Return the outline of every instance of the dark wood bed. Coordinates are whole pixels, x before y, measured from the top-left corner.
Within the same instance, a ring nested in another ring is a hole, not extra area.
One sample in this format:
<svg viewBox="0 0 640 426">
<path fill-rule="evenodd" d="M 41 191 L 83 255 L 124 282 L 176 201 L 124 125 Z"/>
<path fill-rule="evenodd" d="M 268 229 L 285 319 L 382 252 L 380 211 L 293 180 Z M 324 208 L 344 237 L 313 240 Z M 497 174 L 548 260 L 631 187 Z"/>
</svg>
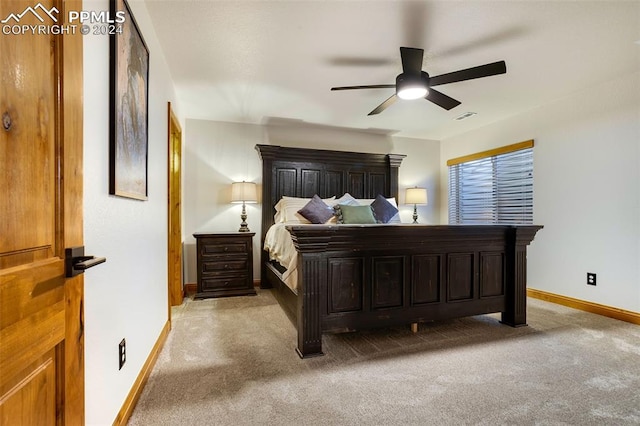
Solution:
<svg viewBox="0 0 640 426">
<path fill-rule="evenodd" d="M 272 288 L 281 305 L 295 318 L 298 334 L 297 352 L 303 358 L 322 354 L 322 333 L 348 331 L 500 312 L 502 322 L 514 327 L 526 325 L 526 248 L 541 226 L 527 225 L 447 225 L 437 226 L 403 224 L 366 226 L 350 225 L 287 225 L 298 254 L 298 287 L 296 293 L 282 281 L 279 269 L 271 263 L 267 252 L 263 250 L 261 260 L 261 288 Z M 398 170 L 405 155 L 398 154 L 374 154 L 281 147 L 272 145 L 256 145 L 263 162 L 261 248 L 268 228 L 274 223 L 275 205 L 283 196 L 310 198 L 315 194 L 323 198 L 349 193 L 356 198 L 375 198 L 378 194 L 398 198 Z"/>
</svg>

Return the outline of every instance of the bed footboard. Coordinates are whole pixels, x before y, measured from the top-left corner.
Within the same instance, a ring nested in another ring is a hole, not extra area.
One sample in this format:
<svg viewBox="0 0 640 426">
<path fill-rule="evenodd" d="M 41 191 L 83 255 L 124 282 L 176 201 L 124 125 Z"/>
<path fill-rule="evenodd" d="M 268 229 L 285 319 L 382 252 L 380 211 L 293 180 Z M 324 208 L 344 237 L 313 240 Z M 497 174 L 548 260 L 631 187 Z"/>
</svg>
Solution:
<svg viewBox="0 0 640 426">
<path fill-rule="evenodd" d="M 350 226 L 288 226 L 298 253 L 298 278 L 297 321 L 298 339 L 297 352 L 303 358 L 322 355 L 322 333 L 355 330 L 461 317 L 498 312 L 502 313 L 502 322 L 514 327 L 526 325 L 526 249 L 541 226 L 438 226 L 404 225 Z"/>
</svg>

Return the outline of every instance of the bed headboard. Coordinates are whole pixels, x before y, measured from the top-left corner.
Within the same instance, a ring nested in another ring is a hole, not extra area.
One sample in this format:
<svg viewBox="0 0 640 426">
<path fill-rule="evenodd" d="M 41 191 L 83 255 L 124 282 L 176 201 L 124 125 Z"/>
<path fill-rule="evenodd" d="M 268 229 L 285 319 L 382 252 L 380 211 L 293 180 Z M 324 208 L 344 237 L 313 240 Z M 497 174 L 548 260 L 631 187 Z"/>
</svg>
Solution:
<svg viewBox="0 0 640 426">
<path fill-rule="evenodd" d="M 375 198 L 378 194 L 398 198 L 398 171 L 405 154 L 378 154 L 282 147 L 273 145 L 255 145 L 262 160 L 262 219 L 261 248 L 264 243 L 264 237 L 270 226 L 274 223 L 275 205 L 283 196 L 310 198 L 317 193 L 322 199 L 334 196 L 341 197 L 346 191 L 356 198 Z"/>
</svg>

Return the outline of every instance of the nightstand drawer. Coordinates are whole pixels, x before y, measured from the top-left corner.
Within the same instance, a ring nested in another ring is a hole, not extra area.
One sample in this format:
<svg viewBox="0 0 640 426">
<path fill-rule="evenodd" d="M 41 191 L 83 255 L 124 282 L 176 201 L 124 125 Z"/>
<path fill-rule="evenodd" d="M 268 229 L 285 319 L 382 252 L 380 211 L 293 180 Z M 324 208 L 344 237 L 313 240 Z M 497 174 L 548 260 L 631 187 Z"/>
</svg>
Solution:
<svg viewBox="0 0 640 426">
<path fill-rule="evenodd" d="M 243 254 L 247 252 L 247 243 L 228 243 L 223 241 L 223 242 L 215 244 L 214 243 L 206 242 L 202 245 L 202 251 L 201 255 L 205 257 L 222 255 L 223 254 Z"/>
<path fill-rule="evenodd" d="M 202 291 L 204 292 L 214 290 L 212 291 L 218 290 L 235 289 L 246 288 L 246 277 L 229 277 L 225 278 L 202 278 Z"/>
<path fill-rule="evenodd" d="M 225 260 L 216 259 L 215 261 L 203 261 L 202 268 L 202 273 L 205 274 L 214 272 L 227 271 L 241 271 L 246 272 L 247 268 L 247 259 L 239 259 L 235 256 L 233 259 Z"/>
</svg>

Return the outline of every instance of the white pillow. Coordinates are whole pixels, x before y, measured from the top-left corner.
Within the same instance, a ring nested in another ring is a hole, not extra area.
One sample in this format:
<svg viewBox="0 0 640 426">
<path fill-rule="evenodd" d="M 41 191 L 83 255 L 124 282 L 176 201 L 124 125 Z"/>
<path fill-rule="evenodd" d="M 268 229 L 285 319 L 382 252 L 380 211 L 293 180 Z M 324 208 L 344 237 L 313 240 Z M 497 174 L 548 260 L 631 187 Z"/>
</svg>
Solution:
<svg viewBox="0 0 640 426">
<path fill-rule="evenodd" d="M 345 193 L 342 197 L 339 198 L 334 200 L 330 205 L 333 206 L 340 204 L 353 205 L 359 205 L 358 201 L 351 195 L 349 193 Z"/>
<path fill-rule="evenodd" d="M 302 198 L 283 196 L 281 200 L 275 206 L 276 213 L 274 216 L 275 223 L 303 223 L 308 224 L 312 223 L 297 212 L 301 209 L 312 199 L 310 198 Z M 322 200 L 329 205 L 334 202 L 335 196 L 330 198 L 324 199 Z"/>
</svg>

